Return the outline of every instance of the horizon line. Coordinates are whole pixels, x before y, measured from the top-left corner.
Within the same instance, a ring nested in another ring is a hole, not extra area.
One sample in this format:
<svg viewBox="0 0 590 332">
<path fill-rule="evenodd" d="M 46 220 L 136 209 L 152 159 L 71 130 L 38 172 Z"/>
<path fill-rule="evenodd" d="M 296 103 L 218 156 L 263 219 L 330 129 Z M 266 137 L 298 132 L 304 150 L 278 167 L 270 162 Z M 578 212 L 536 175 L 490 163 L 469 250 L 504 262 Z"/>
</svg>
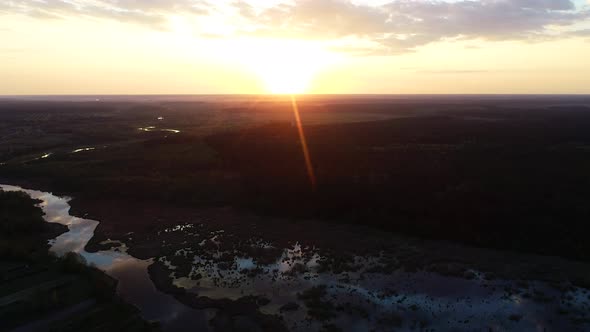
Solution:
<svg viewBox="0 0 590 332">
<path fill-rule="evenodd" d="M 588 93 L 306 93 L 286 94 L 264 93 L 132 93 L 110 94 L 91 93 L 85 94 L 79 93 L 67 94 L 69 93 L 57 94 L 0 94 L 0 98 L 13 97 L 86 97 L 93 96 L 114 97 L 169 96 L 259 96 L 273 96 L 280 97 L 303 96 L 590 96 L 590 92 Z"/>
</svg>

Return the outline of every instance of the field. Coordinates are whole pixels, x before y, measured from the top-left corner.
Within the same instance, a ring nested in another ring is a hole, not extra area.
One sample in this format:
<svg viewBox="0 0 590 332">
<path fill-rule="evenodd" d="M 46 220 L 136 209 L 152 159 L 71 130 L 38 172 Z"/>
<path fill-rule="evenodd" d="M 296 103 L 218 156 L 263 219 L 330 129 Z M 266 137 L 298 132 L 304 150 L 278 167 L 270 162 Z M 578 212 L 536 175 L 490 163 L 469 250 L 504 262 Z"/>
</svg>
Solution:
<svg viewBox="0 0 590 332">
<path fill-rule="evenodd" d="M 386 100 L 358 98 L 349 103 L 336 97 L 312 98 L 299 102 L 317 183 L 314 191 L 310 185 L 289 101 L 225 99 L 220 97 L 208 102 L 186 101 L 131 102 L 1 102 L 0 109 L 2 119 L 0 148 L 1 172 L 3 178 L 29 182 L 66 193 L 81 200 L 85 197 L 124 204 L 155 200 L 161 205 L 204 208 L 229 206 L 259 214 L 293 218 L 313 218 L 342 223 L 369 225 L 419 236 L 459 241 L 474 245 L 558 255 L 584 260 L 590 259 L 584 233 L 589 214 L 587 199 L 590 195 L 588 169 L 590 165 L 590 115 L 584 98 L 488 98 L 396 99 Z M 154 131 L 139 130 L 152 126 Z"/>
<path fill-rule="evenodd" d="M 262 327 L 276 326 L 276 321 L 263 314 L 261 301 L 229 296 L 235 303 L 202 292 L 197 300 L 182 289 L 182 281 L 206 279 L 207 265 L 192 266 L 195 252 L 218 265 L 221 271 L 242 269 L 235 259 L 249 256 L 260 267 L 285 257 L 281 248 L 301 247 L 303 252 L 301 276 L 314 255 L 321 253 L 320 271 L 359 273 L 425 272 L 470 279 L 475 269 L 491 279 L 531 281 L 590 288 L 590 245 L 587 235 L 590 212 L 590 96 L 302 96 L 297 101 L 315 180 L 310 179 L 290 98 L 275 96 L 143 96 L 123 97 L 95 96 L 10 99 L 0 100 L 0 182 L 71 196 L 72 214 L 101 221 L 86 251 L 109 250 L 111 240 L 125 243 L 131 255 L 142 259 L 157 258 L 149 270 L 156 286 L 195 308 L 213 308 L 248 316 Z M 322 287 L 301 291 L 298 301 L 325 330 L 341 324 L 324 298 Z M 237 280 L 212 277 L 206 281 L 224 289 Z M 261 268 L 243 272 L 249 279 L 272 271 Z M 345 316 L 364 316 L 346 305 L 337 310 Z M 227 328 L 228 318 L 218 313 L 212 325 Z M 380 257 L 377 261 L 359 268 L 357 258 Z M 178 232 L 178 227 L 198 228 L 199 232 Z M 585 319 L 578 317 L 577 326 L 587 327 Z M 289 255 L 293 267 L 300 262 Z M 292 329 L 292 319 L 282 323 Z M 172 270 L 177 280 L 168 278 Z"/>
</svg>

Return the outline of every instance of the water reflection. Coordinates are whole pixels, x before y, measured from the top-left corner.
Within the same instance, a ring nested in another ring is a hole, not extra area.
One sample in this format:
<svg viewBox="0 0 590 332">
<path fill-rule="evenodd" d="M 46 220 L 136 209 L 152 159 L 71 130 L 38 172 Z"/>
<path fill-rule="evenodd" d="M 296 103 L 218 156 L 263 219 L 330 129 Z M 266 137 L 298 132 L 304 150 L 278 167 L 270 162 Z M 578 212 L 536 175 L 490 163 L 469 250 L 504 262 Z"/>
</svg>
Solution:
<svg viewBox="0 0 590 332">
<path fill-rule="evenodd" d="M 46 221 L 68 226 L 69 231 L 50 241 L 51 246 L 50 250 L 58 255 L 62 255 L 68 252 L 76 252 L 83 256 L 89 264 L 93 264 L 111 276 L 118 280 L 117 291 L 125 300 L 139 308 L 144 318 L 148 320 L 161 322 L 164 331 L 209 331 L 208 321 L 210 315 L 205 311 L 192 309 L 179 302 L 173 297 L 157 290 L 150 279 L 147 269 L 153 260 L 139 260 L 127 254 L 125 250 L 113 249 L 90 254 L 83 249 L 92 237 L 99 222 L 92 220 L 74 217 L 69 215 L 69 198 L 58 197 L 50 193 L 32 190 L 24 190 L 19 187 L 7 185 L 0 185 L 4 191 L 24 191 L 33 198 L 43 201 L 39 205 L 44 211 Z"/>
<path fill-rule="evenodd" d="M 175 129 L 161 128 L 157 128 L 154 126 L 149 126 L 147 127 L 142 127 L 138 128 L 138 130 L 146 132 L 168 132 L 177 134 L 181 132 L 180 130 Z"/>
<path fill-rule="evenodd" d="M 81 148 L 73 150 L 72 153 L 77 153 L 89 151 L 95 150 L 97 148 L 91 147 L 87 147 L 85 148 Z"/>
<path fill-rule="evenodd" d="M 293 331 L 319 330 L 322 326 L 316 321 L 309 320 L 304 305 L 298 295 L 314 286 L 326 285 L 327 299 L 334 305 L 354 312 L 339 315 L 331 321 L 347 331 L 390 330 L 392 324 L 391 317 L 400 317 L 400 330 L 418 329 L 418 322 L 438 331 L 471 331 L 485 329 L 496 331 L 541 331 L 545 329 L 559 331 L 578 330 L 589 325 L 574 326 L 572 322 L 578 313 L 588 313 L 590 296 L 587 290 L 572 287 L 562 291 L 540 281 L 528 281 L 526 287 L 519 289 L 517 282 L 508 280 L 486 280 L 476 271 L 472 271 L 473 279 L 443 276 L 434 273 L 397 270 L 387 273 L 372 272 L 367 268 L 379 264 L 379 257 L 356 257 L 351 265 L 359 268 L 339 273 L 321 269 L 322 253 L 299 245 L 283 249 L 279 258 L 269 264 L 260 264 L 257 259 L 240 253 L 219 251 L 226 235 L 223 230 L 207 234 L 196 249 L 188 247 L 177 251 L 174 256 L 183 256 L 192 264 L 189 276 L 179 276 L 174 280 L 174 284 L 196 294 L 214 299 L 238 299 L 247 295 L 264 296 L 272 301 L 260 309 L 264 313 L 281 315 L 288 327 Z M 79 253 L 88 261 L 118 280 L 118 292 L 125 300 L 139 307 L 144 318 L 161 322 L 166 331 L 210 331 L 208 323 L 215 311 L 195 310 L 185 306 L 172 297 L 157 290 L 146 271 L 152 260 L 139 260 L 127 254 L 125 243 L 107 240 L 101 244 L 113 243 L 114 249 L 89 254 L 84 249 L 100 222 L 69 216 L 69 199 L 34 190 L 23 190 L 40 201 L 47 221 L 67 225 L 70 231 L 53 240 L 51 250 L 60 255 L 70 251 Z M 196 235 L 198 230 L 191 224 L 181 224 L 161 231 L 158 235 L 176 232 Z M 284 313 L 280 308 L 295 301 L 302 309 Z M 256 248 L 277 249 L 271 244 L 260 240 L 251 245 Z M 10 191 L 21 190 L 19 187 L 0 185 L 2 189 Z M 172 262 L 163 258 L 164 264 L 174 270 Z M 214 250 L 214 255 L 204 255 L 205 250 Z M 208 241 L 215 245 L 212 249 L 205 248 Z M 220 258 L 225 255 L 231 258 L 222 262 Z M 560 312 L 567 309 L 569 316 Z"/>
<path fill-rule="evenodd" d="M 193 259 L 190 275 L 174 278 L 174 284 L 196 294 L 214 299 L 238 299 L 245 296 L 262 296 L 272 301 L 260 309 L 263 313 L 281 315 L 291 331 L 320 330 L 322 325 L 309 319 L 305 310 L 283 312 L 282 307 L 290 303 L 296 303 L 302 308 L 306 307 L 298 295 L 315 286 L 326 286 L 326 299 L 335 308 L 345 311 L 331 321 L 348 331 L 388 330 L 391 323 L 379 323 L 394 315 L 400 315 L 400 330 L 412 330 L 418 322 L 438 331 L 472 331 L 487 327 L 502 331 L 535 331 L 552 328 L 563 331 L 575 329 L 569 317 L 558 314 L 560 306 L 566 305 L 573 314 L 588 307 L 588 291 L 577 287 L 564 292 L 539 281 L 528 281 L 526 289 L 519 289 L 515 280 L 486 280 L 480 272 L 470 270 L 472 278 L 451 277 L 429 272 L 406 272 L 400 269 L 390 273 L 368 272 L 368 268 L 380 263 L 378 257 L 355 257 L 352 265 L 357 267 L 339 274 L 321 268 L 322 256 L 309 248 L 303 248 L 297 244 L 290 248 L 284 249 L 282 254 L 274 263 L 260 264 L 252 257 L 235 256 L 233 262 L 218 259 L 228 256 L 230 252 L 219 252 L 206 259 L 199 250 L 194 252 L 189 248 L 177 251 L 175 255 Z M 216 242 L 219 246 L 224 240 L 221 234 L 212 232 L 206 241 Z M 163 263 L 176 274 L 177 269 L 170 261 L 163 259 Z M 550 302 L 535 297 L 530 294 L 543 294 Z"/>
</svg>

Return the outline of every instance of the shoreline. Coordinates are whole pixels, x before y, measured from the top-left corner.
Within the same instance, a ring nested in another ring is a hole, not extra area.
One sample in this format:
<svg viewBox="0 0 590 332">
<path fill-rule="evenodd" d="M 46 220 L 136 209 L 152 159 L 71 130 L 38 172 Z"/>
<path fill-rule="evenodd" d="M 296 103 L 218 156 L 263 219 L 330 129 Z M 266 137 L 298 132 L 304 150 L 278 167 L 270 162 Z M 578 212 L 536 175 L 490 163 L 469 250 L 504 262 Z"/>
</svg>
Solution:
<svg viewBox="0 0 590 332">
<path fill-rule="evenodd" d="M 247 317 L 248 323 L 280 329 L 282 319 L 263 313 L 267 298 L 247 295 L 236 299 L 216 299 L 200 296 L 188 288 L 179 287 L 175 284 L 184 276 L 188 277 L 187 282 L 194 277 L 194 266 L 188 250 L 213 263 L 216 270 L 239 274 L 254 282 L 272 276 L 272 270 L 258 270 L 254 267 L 243 270 L 235 270 L 235 256 L 253 257 L 255 266 L 265 266 L 279 259 L 284 249 L 298 243 L 309 252 L 291 262 L 288 269 L 277 276 L 288 279 L 306 277 L 309 270 L 295 271 L 296 261 L 301 260 L 306 266 L 318 252 L 321 256 L 319 263 L 313 266 L 314 273 L 328 273 L 332 275 L 358 275 L 356 282 L 364 282 L 364 274 L 374 276 L 392 276 L 407 272 L 409 277 L 401 277 L 412 280 L 422 273 L 444 276 L 469 284 L 473 282 L 483 285 L 501 284 L 505 279 L 525 285 L 542 281 L 555 291 L 566 293 L 576 289 L 575 284 L 588 287 L 587 264 L 569 261 L 554 257 L 528 255 L 473 248 L 436 241 L 430 241 L 399 237 L 358 226 L 323 224 L 311 221 L 295 221 L 288 223 L 273 219 L 274 228 L 269 228 L 269 220 L 238 214 L 231 209 L 201 211 L 165 209 L 158 207 L 163 213 L 175 211 L 173 220 L 142 233 L 98 234 L 93 235 L 94 244 L 99 243 L 106 237 L 112 241 L 120 241 L 129 248 L 129 254 L 138 258 L 150 256 L 155 260 L 148 268 L 149 277 L 157 288 L 186 305 L 198 309 L 216 309 L 216 313 L 210 322 L 214 325 L 235 327 L 237 317 Z M 355 261 L 357 256 L 370 257 L 370 252 L 380 254 L 373 266 L 357 267 Z M 310 233 L 309 226 L 314 226 L 313 234 L 331 234 L 332 241 L 314 242 L 315 238 L 302 236 Z M 94 215 L 98 211 L 117 212 L 111 207 L 101 207 L 89 216 L 108 225 L 109 221 L 108 213 L 99 218 Z M 199 218 L 200 222 L 188 222 L 177 224 L 179 217 Z M 330 307 L 321 297 L 309 303 L 300 299 L 307 306 L 317 302 Z M 263 240 L 261 244 L 253 244 L 250 240 Z M 362 252 L 355 252 L 356 246 L 364 248 Z M 90 249 L 108 249 L 90 245 Z M 191 249 L 185 249 L 188 243 L 193 243 Z M 296 294 L 305 294 L 304 287 Z M 225 256 L 225 252 L 234 252 L 229 256 Z M 184 231 L 193 228 L 199 231 Z M 367 242 L 374 243 L 368 248 Z M 352 282 L 344 280 L 344 285 Z M 473 274 L 477 270 L 481 275 Z"/>
</svg>

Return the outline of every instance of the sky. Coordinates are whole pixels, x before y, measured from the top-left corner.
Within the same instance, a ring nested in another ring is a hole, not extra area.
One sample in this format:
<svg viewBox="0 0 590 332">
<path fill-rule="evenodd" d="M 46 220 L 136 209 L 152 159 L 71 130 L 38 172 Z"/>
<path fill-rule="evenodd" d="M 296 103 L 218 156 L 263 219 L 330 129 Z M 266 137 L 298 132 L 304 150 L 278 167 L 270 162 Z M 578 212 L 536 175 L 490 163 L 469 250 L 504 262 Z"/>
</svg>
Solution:
<svg viewBox="0 0 590 332">
<path fill-rule="evenodd" d="M 253 0 L 0 0 L 0 95 L 77 94 L 222 94 L 295 93 L 412 94 L 590 94 L 590 0 Z"/>
</svg>

